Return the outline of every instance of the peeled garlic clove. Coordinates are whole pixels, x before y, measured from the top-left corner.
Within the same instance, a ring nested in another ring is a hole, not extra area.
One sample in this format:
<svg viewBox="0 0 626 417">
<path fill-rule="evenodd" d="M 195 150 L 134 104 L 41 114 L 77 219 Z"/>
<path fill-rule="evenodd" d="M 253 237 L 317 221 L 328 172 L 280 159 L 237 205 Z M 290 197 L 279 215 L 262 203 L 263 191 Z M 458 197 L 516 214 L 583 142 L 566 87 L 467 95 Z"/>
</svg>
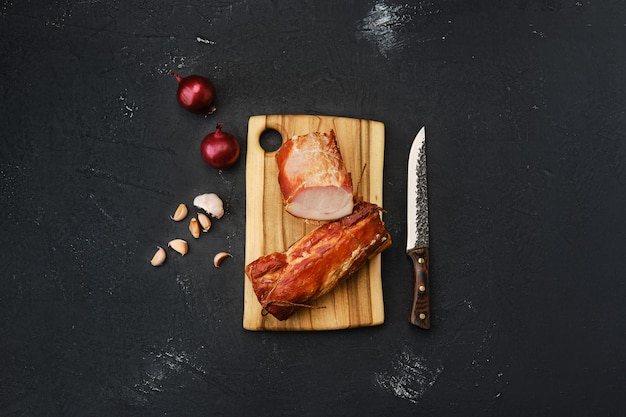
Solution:
<svg viewBox="0 0 626 417">
<path fill-rule="evenodd" d="M 170 216 L 171 219 L 175 221 L 180 221 L 186 218 L 188 211 L 187 207 L 184 203 L 180 203 L 175 212 L 173 216 Z"/>
<path fill-rule="evenodd" d="M 190 220 L 189 226 L 189 230 L 193 237 L 197 239 L 200 235 L 200 226 L 198 221 L 195 217 Z"/>
<path fill-rule="evenodd" d="M 223 260 L 228 257 L 232 257 L 232 255 L 226 252 L 220 252 L 216 254 L 214 258 L 214 265 L 216 268 L 219 267 Z"/>
<path fill-rule="evenodd" d="M 188 245 L 186 241 L 182 239 L 174 239 L 169 242 L 168 243 L 168 247 L 172 248 L 174 250 L 184 256 L 188 251 Z"/>
<path fill-rule="evenodd" d="M 166 258 L 166 252 L 162 247 L 158 247 L 157 251 L 156 252 L 151 260 L 151 264 L 156 267 L 161 265 L 165 262 Z"/>
<path fill-rule="evenodd" d="M 197 213 L 197 218 L 203 232 L 207 232 L 211 227 L 211 222 L 208 216 L 203 213 Z"/>
<path fill-rule="evenodd" d="M 224 212 L 223 203 L 221 199 L 214 193 L 205 194 L 199 195 L 194 199 L 193 204 L 197 207 L 212 215 L 214 217 L 219 219 L 223 216 Z"/>
</svg>

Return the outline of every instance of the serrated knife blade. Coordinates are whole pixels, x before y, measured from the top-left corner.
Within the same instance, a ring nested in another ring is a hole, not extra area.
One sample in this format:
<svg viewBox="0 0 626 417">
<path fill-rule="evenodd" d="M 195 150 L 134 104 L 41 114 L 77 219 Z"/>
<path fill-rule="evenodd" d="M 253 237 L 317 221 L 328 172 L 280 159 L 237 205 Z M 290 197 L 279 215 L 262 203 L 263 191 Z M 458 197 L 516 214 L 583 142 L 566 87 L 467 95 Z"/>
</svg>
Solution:
<svg viewBox="0 0 626 417">
<path fill-rule="evenodd" d="M 412 261 L 414 280 L 413 300 L 409 320 L 413 324 L 424 329 L 430 329 L 430 306 L 429 295 L 430 291 L 429 282 L 429 232 L 426 151 L 426 141 L 425 130 L 423 126 L 415 137 L 410 150 L 408 164 L 407 207 L 407 240 L 406 253 Z"/>
</svg>

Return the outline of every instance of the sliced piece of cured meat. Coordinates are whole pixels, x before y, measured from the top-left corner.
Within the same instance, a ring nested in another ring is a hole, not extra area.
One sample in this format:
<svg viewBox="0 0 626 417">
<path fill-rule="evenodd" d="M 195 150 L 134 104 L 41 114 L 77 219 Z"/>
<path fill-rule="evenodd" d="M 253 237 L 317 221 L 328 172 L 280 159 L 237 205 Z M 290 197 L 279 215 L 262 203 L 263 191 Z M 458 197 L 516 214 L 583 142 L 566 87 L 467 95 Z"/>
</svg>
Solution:
<svg viewBox="0 0 626 417">
<path fill-rule="evenodd" d="M 279 171 L 278 180 L 286 211 L 299 218 L 318 220 L 335 220 L 351 213 L 354 205 L 352 180 L 344 165 L 342 157 L 336 141 L 335 133 L 332 129 L 329 134 L 316 132 L 295 136 L 288 140 L 280 147 L 275 156 Z"/>
<path fill-rule="evenodd" d="M 322 225 L 300 239 L 283 252 L 277 252 L 262 256 L 246 266 L 245 272 L 262 307 L 279 320 L 287 320 L 299 307 L 310 307 L 311 302 L 331 291 L 337 284 L 351 275 L 364 265 L 368 259 L 378 254 L 391 245 L 391 238 L 380 216 L 381 208 L 373 203 L 359 202 L 354 208 L 353 213 L 340 219 Z"/>
</svg>

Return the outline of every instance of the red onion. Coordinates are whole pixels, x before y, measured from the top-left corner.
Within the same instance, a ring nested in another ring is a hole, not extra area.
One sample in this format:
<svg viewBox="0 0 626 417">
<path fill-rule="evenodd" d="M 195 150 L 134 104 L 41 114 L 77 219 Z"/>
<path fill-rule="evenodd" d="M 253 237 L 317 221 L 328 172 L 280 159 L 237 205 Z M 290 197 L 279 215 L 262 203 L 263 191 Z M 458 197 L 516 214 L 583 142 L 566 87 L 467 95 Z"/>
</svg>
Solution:
<svg viewBox="0 0 626 417">
<path fill-rule="evenodd" d="M 195 113 L 208 115 L 213 113 L 216 109 L 214 105 L 216 94 L 216 90 L 214 85 L 209 79 L 199 75 L 191 75 L 186 77 L 182 77 L 174 71 L 170 71 L 170 74 L 174 76 L 178 81 L 177 100 L 180 105 L 185 109 L 191 112 Z"/>
<path fill-rule="evenodd" d="M 218 123 L 215 132 L 209 134 L 202 140 L 200 148 L 202 158 L 212 167 L 218 169 L 227 169 L 234 165 L 238 159 L 240 154 L 240 146 L 236 137 L 229 133 L 222 131 L 223 123 Z"/>
</svg>

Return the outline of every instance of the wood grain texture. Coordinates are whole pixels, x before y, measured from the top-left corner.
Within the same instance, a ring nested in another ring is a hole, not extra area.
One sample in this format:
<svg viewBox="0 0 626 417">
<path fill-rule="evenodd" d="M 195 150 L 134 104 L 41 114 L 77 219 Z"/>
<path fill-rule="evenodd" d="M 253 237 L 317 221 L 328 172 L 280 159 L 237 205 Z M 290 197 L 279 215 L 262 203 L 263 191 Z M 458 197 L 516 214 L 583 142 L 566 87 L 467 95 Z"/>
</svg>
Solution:
<svg viewBox="0 0 626 417">
<path fill-rule="evenodd" d="M 285 250 L 300 237 L 317 227 L 321 223 L 295 218 L 284 210 L 277 178 L 278 174 L 273 152 L 265 151 L 261 145 L 261 136 L 267 129 L 274 129 L 281 134 L 283 141 L 295 135 L 305 134 L 314 131 L 327 132 L 334 129 L 346 168 L 351 173 L 356 194 L 365 200 L 382 206 L 384 150 L 384 124 L 376 121 L 328 116 L 291 115 L 250 116 L 248 128 L 246 166 L 246 242 L 245 261 L 246 265 L 261 256 L 272 252 Z M 367 263 L 361 270 L 341 283 L 330 293 L 315 301 L 314 305 L 324 308 L 300 309 L 288 320 L 280 321 L 269 315 L 264 315 L 250 283 L 244 273 L 244 304 L 243 327 L 248 330 L 329 330 L 378 325 L 384 323 L 384 311 L 381 275 L 381 260 L 379 254 Z"/>
</svg>

